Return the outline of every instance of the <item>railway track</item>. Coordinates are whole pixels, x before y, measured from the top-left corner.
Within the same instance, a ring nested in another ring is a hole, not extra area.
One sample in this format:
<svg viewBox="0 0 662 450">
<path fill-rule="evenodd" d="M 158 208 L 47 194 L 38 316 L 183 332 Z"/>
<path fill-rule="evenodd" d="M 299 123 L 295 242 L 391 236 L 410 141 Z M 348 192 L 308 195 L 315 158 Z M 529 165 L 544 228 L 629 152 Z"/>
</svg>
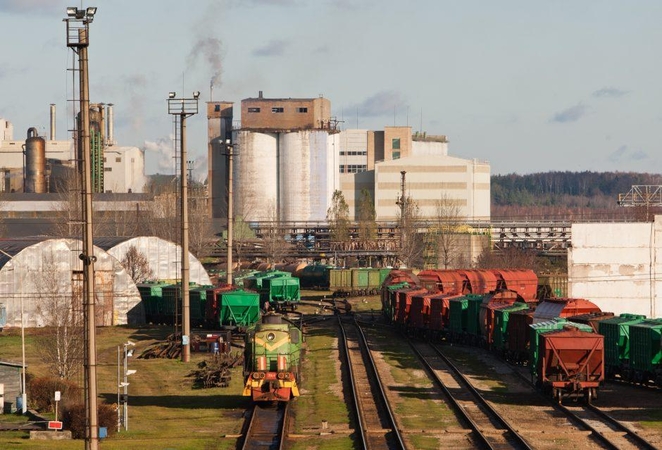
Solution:
<svg viewBox="0 0 662 450">
<path fill-rule="evenodd" d="M 566 406 L 537 391 L 536 392 L 557 410 L 567 417 L 570 422 L 590 432 L 593 439 L 605 448 L 614 450 L 631 449 L 643 449 L 654 450 L 658 448 L 629 427 L 606 413 L 594 405 L 583 403 L 579 401 L 570 406 Z M 511 367 L 516 375 L 526 384 L 535 389 L 531 381 L 518 370 Z"/>
<path fill-rule="evenodd" d="M 289 409 L 289 402 L 279 402 L 275 404 L 255 404 L 252 409 L 250 420 L 244 439 L 242 446 L 242 450 L 281 450 L 285 448 L 284 446 Z"/>
<path fill-rule="evenodd" d="M 374 361 L 362 330 L 357 322 L 353 319 L 347 323 L 338 315 L 338 321 L 341 332 L 344 352 L 343 354 L 348 370 L 358 430 L 357 435 L 360 439 L 361 448 L 370 450 L 393 449 L 406 449 L 405 445 L 388 402 L 387 397 L 376 370 Z"/>
<path fill-rule="evenodd" d="M 532 449 L 533 447 L 499 414 L 471 383 L 436 346 L 425 342 L 415 342 L 408 340 L 411 347 L 436 385 L 444 392 L 450 404 L 472 431 L 477 446 L 490 449 L 510 448 L 521 449 Z"/>
<path fill-rule="evenodd" d="M 613 418 L 603 411 L 591 404 L 578 404 L 570 406 L 565 406 L 558 403 L 557 407 L 573 421 L 581 423 L 583 427 L 591 431 L 593 437 L 608 449 L 619 450 L 630 449 L 645 449 L 654 450 L 658 448 L 652 444 L 621 422 Z"/>
</svg>

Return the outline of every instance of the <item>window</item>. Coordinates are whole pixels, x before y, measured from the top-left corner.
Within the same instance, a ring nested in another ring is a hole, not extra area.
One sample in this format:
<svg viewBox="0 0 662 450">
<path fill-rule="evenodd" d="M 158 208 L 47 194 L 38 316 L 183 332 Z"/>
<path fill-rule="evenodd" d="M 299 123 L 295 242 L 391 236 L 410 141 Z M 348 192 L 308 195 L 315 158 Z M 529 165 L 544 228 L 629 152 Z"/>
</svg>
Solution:
<svg viewBox="0 0 662 450">
<path fill-rule="evenodd" d="M 282 113 L 284 112 L 284 108 L 282 107 L 272 107 L 272 113 Z"/>
<path fill-rule="evenodd" d="M 218 103 L 216 106 L 215 104 L 214 111 L 216 112 L 220 112 L 220 106 Z"/>
<path fill-rule="evenodd" d="M 108 172 L 112 171 L 112 167 L 104 167 L 104 171 L 107 172 Z"/>
<path fill-rule="evenodd" d="M 260 112 L 260 108 L 258 107 L 249 107 L 248 109 L 248 113 L 258 113 Z"/>
<path fill-rule="evenodd" d="M 308 112 L 308 108 L 306 107 L 299 107 L 298 109 L 297 107 L 297 112 L 300 113 L 306 113 Z"/>
<path fill-rule="evenodd" d="M 393 160 L 400 159 L 400 152 L 398 151 L 393 151 L 392 154 L 392 158 Z"/>
<path fill-rule="evenodd" d="M 121 157 L 116 157 L 116 162 L 119 163 L 122 161 Z"/>
<path fill-rule="evenodd" d="M 400 150 L 400 138 L 393 138 L 392 141 L 392 149 L 395 150 Z"/>
</svg>

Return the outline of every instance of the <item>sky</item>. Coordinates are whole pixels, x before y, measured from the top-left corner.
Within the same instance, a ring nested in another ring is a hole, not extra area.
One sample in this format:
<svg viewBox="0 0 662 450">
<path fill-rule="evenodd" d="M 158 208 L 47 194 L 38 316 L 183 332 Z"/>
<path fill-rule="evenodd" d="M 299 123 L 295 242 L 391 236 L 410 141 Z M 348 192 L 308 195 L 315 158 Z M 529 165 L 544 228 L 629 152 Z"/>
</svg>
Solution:
<svg viewBox="0 0 662 450">
<path fill-rule="evenodd" d="M 57 139 L 69 138 L 73 120 L 72 51 L 66 47 L 66 6 L 99 7 L 90 28 L 89 69 L 91 102 L 114 103 L 115 139 L 119 145 L 145 148 L 147 173 L 174 173 L 172 116 L 167 113 L 168 92 L 191 98 L 192 91 L 201 91 L 200 113 L 187 119 L 187 148 L 197 179 L 206 177 L 207 138 L 205 101 L 213 100 L 234 102 L 235 121 L 240 119 L 240 100 L 264 93 L 265 98 L 328 98 L 342 129 L 356 128 L 380 130 L 387 126 L 411 126 L 413 131 L 448 135 L 450 156 L 488 161 L 494 174 L 564 171 L 608 171 L 662 173 L 662 95 L 660 45 L 662 41 L 662 3 L 658 0 L 499 0 L 179 0 L 98 0 L 94 3 L 77 0 L 0 0 L 0 27 L 3 45 L 0 54 L 0 116 L 14 124 L 14 139 L 23 139 L 31 126 L 48 136 L 50 103 L 57 105 Z"/>
</svg>

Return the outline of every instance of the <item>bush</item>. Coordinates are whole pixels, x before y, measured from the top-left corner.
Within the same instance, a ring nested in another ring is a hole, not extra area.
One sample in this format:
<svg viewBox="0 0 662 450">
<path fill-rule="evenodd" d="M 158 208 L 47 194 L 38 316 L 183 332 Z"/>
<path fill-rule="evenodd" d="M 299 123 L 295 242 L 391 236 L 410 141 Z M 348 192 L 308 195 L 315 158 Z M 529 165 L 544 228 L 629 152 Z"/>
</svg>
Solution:
<svg viewBox="0 0 662 450">
<path fill-rule="evenodd" d="M 85 402 L 71 403 L 63 408 L 62 417 L 63 427 L 71 431 L 74 439 L 85 439 L 85 425 L 86 421 L 85 410 Z M 98 403 L 97 409 L 98 413 L 98 423 L 99 427 L 106 427 L 109 437 L 117 431 L 117 405 L 114 404 Z"/>
<path fill-rule="evenodd" d="M 31 406 L 41 412 L 50 412 L 54 411 L 54 393 L 60 390 L 62 399 L 61 406 L 71 402 L 76 403 L 80 402 L 82 391 L 78 385 L 70 381 L 57 378 L 47 377 L 30 379 L 27 383 L 27 392 Z"/>
</svg>

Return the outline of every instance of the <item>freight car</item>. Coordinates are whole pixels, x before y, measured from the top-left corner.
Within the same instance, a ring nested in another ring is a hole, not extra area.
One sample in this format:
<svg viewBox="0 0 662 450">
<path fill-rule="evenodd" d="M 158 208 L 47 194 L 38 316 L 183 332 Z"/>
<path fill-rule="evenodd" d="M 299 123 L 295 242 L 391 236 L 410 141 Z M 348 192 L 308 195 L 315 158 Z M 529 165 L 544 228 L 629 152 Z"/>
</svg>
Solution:
<svg viewBox="0 0 662 450">
<path fill-rule="evenodd" d="M 299 396 L 299 372 L 303 342 L 302 330 L 283 316 L 275 313 L 269 313 L 262 316 L 262 321 L 248 330 L 245 336 L 244 369 L 244 384 L 243 395 L 252 397 L 253 401 L 258 402 L 288 401 L 292 398 Z"/>
<path fill-rule="evenodd" d="M 549 299 L 539 302 L 536 296 L 538 283 L 535 274 L 528 270 L 429 270 L 418 273 L 418 280 L 389 278 L 382 288 L 382 302 L 387 320 L 408 333 L 442 338 L 450 341 L 483 346 L 494 350 L 514 362 L 528 364 L 533 378 L 540 387 L 548 391 L 558 399 L 574 397 L 594 398 L 605 375 L 604 354 L 604 338 L 588 324 L 569 322 L 565 317 L 591 314 L 576 320 L 596 324 L 598 315 L 608 317 L 592 302 L 582 299 Z"/>
<path fill-rule="evenodd" d="M 260 296 L 261 305 L 268 305 L 277 311 L 283 311 L 287 309 L 295 310 L 300 302 L 300 279 L 293 277 L 289 272 L 281 271 L 271 270 L 253 274 L 253 275 L 244 279 L 244 287 L 258 292 Z"/>
</svg>

